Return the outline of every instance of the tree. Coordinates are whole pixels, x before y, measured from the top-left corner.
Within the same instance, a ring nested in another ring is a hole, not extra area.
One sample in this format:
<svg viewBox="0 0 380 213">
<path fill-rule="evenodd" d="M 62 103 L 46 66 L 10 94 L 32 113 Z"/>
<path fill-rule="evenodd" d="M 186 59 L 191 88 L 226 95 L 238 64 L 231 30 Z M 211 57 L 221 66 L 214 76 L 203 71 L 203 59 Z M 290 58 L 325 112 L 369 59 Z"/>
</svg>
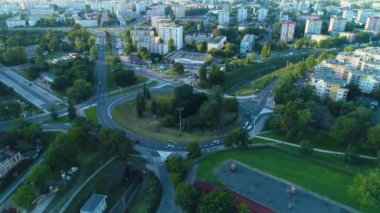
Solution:
<svg viewBox="0 0 380 213">
<path fill-rule="evenodd" d="M 198 143 L 196 142 L 191 142 L 187 147 L 188 154 L 187 157 L 192 159 L 201 156 L 201 150 Z"/>
<path fill-rule="evenodd" d="M 206 81 L 207 79 L 207 67 L 204 65 L 202 65 L 199 69 L 198 73 L 199 75 L 200 80 L 202 81 Z"/>
<path fill-rule="evenodd" d="M 355 47 L 354 45 L 349 45 L 345 47 L 344 50 L 346 52 L 354 52 L 356 48 Z"/>
<path fill-rule="evenodd" d="M 171 52 L 175 50 L 174 40 L 173 39 L 169 39 L 168 42 L 168 48 L 169 52 Z"/>
<path fill-rule="evenodd" d="M 227 60 L 224 65 L 224 71 L 227 72 L 231 72 L 231 69 L 230 64 Z"/>
<path fill-rule="evenodd" d="M 231 112 L 238 113 L 239 108 L 239 104 L 236 98 L 234 96 L 233 98 L 229 98 L 225 99 L 225 101 L 223 103 L 223 107 L 226 111 Z"/>
<path fill-rule="evenodd" d="M 362 94 L 360 89 L 359 88 L 356 84 L 350 84 L 348 87 L 349 91 L 347 95 L 347 100 L 350 101 L 354 100 Z"/>
<path fill-rule="evenodd" d="M 344 157 L 346 162 L 351 164 L 356 162 L 357 158 L 357 151 L 356 147 L 352 146 L 354 145 L 349 144 L 346 149 L 345 154 L 345 156 Z"/>
<path fill-rule="evenodd" d="M 67 109 L 69 120 L 72 121 L 77 117 L 76 110 L 73 104 L 71 103 L 70 102 Z"/>
<path fill-rule="evenodd" d="M 180 63 L 174 63 L 172 69 L 172 70 L 178 74 L 183 74 L 184 72 L 184 65 Z"/>
<path fill-rule="evenodd" d="M 191 184 L 185 183 L 181 183 L 176 187 L 175 196 L 175 200 L 176 204 L 182 208 L 185 212 L 190 213 L 195 212 L 199 202 L 199 199 L 200 195 L 196 189 Z"/>
<path fill-rule="evenodd" d="M 305 60 L 306 64 L 306 69 L 311 70 L 315 65 L 316 57 L 315 55 L 311 55 Z"/>
<path fill-rule="evenodd" d="M 374 170 L 370 170 L 368 174 L 359 174 L 355 177 L 353 185 L 349 188 L 349 193 L 351 197 L 357 200 L 363 205 L 372 206 L 376 206 L 376 207 L 380 206 L 380 172 L 379 168 Z"/>
<path fill-rule="evenodd" d="M 174 185 L 175 185 L 179 184 L 182 180 L 184 176 L 187 169 L 187 165 L 185 159 L 180 156 L 169 156 L 165 161 L 165 166 L 170 174 L 170 177 Z"/>
<path fill-rule="evenodd" d="M 207 42 L 205 41 L 201 42 L 200 43 L 196 45 L 196 48 L 198 52 L 206 52 L 207 48 Z"/>
<path fill-rule="evenodd" d="M 154 116 L 156 116 L 158 111 L 158 108 L 157 103 L 155 99 L 153 99 L 151 103 L 151 111 Z"/>
<path fill-rule="evenodd" d="M 225 72 L 221 71 L 220 70 L 216 68 L 217 69 L 212 69 L 210 73 L 209 74 L 209 81 L 211 86 L 218 85 L 223 85 L 225 82 Z"/>
<path fill-rule="evenodd" d="M 312 144 L 308 141 L 301 141 L 299 145 L 300 145 L 300 149 L 299 150 L 301 154 L 307 155 L 311 155 L 313 151 L 313 149 L 314 149 Z"/>
<path fill-rule="evenodd" d="M 143 115 L 143 113 L 145 109 L 145 100 L 143 96 L 144 95 L 139 94 L 141 93 L 139 91 L 136 97 L 136 111 L 139 118 L 140 116 L 140 119 Z"/>
<path fill-rule="evenodd" d="M 135 75 L 134 71 L 125 69 L 123 68 L 121 68 L 114 71 L 114 80 L 116 84 L 120 87 L 125 87 L 133 84 L 137 81 L 137 77 Z"/>
<path fill-rule="evenodd" d="M 256 54 L 253 52 L 249 54 L 247 54 L 246 58 L 246 62 L 249 63 L 254 63 L 256 59 Z"/>
<path fill-rule="evenodd" d="M 147 88 L 145 83 L 144 81 L 143 88 L 143 92 L 144 98 L 148 99 L 148 101 L 151 97 L 149 88 Z"/>
<path fill-rule="evenodd" d="M 41 193 L 43 193 L 47 191 L 48 189 L 48 181 L 52 178 L 52 174 L 49 168 L 46 164 L 39 164 L 41 165 L 37 165 L 26 177 L 24 181 L 25 184 L 32 185 L 37 190 Z"/>
<path fill-rule="evenodd" d="M 227 137 L 224 143 L 226 147 L 233 145 L 233 144 L 239 147 L 247 147 L 249 138 L 248 132 L 246 130 L 238 128 L 236 128 L 228 133 Z"/>
<path fill-rule="evenodd" d="M 13 47 L 7 48 L 3 54 L 3 59 L 6 65 L 18 65 L 23 64 L 27 62 L 27 56 L 25 48 L 20 46 L 15 46 L 17 47 Z"/>
<path fill-rule="evenodd" d="M 77 37 L 76 36 L 75 43 L 75 47 L 78 52 L 81 52 L 85 49 L 86 45 L 81 38 Z"/>
<path fill-rule="evenodd" d="M 260 56 L 264 59 L 265 59 L 270 56 L 270 50 L 271 52 L 270 47 L 268 44 L 264 44 L 261 51 Z"/>
<path fill-rule="evenodd" d="M 211 212 L 216 213 L 226 213 L 231 212 L 231 208 L 232 208 L 235 202 L 234 199 L 231 194 L 227 191 L 223 189 L 219 189 L 202 197 L 199 205 L 197 211 L 199 213 L 207 213 Z"/>
<path fill-rule="evenodd" d="M 96 58 L 97 58 L 98 53 L 99 51 L 97 45 L 93 45 L 90 49 L 90 53 L 89 51 L 91 57 Z"/>
<path fill-rule="evenodd" d="M 303 38 L 301 39 L 296 40 L 294 44 L 296 46 L 294 47 L 298 49 L 301 48 L 304 44 L 304 39 Z"/>
<path fill-rule="evenodd" d="M 37 197 L 34 192 L 31 186 L 30 185 L 22 184 L 17 190 L 13 196 L 12 195 L 12 200 L 17 207 L 22 209 L 29 210 L 32 205 L 33 202 Z"/>
<path fill-rule="evenodd" d="M 68 94 L 69 100 L 73 101 L 75 103 L 81 102 L 87 99 L 92 95 L 93 89 L 92 84 L 86 81 L 87 80 L 80 79 L 75 81 L 73 87 L 72 87 L 68 90 Z"/>
<path fill-rule="evenodd" d="M 103 144 L 102 145 L 110 152 L 118 155 L 124 158 L 127 158 L 131 152 L 132 148 L 132 144 L 130 140 L 126 137 L 125 136 L 124 132 L 119 130 L 106 128 L 101 128 L 99 136 L 100 140 Z"/>
<path fill-rule="evenodd" d="M 351 118 L 347 116 L 340 116 L 335 122 L 330 130 L 330 133 L 337 141 L 343 143 L 341 142 L 351 141 L 352 138 L 353 140 L 353 135 L 355 132 L 357 124 L 355 120 L 356 119 Z"/>
<path fill-rule="evenodd" d="M 237 213 L 249 213 L 250 211 L 251 210 L 247 207 L 248 206 L 243 203 L 241 203 L 237 205 Z"/>
<path fill-rule="evenodd" d="M 374 148 L 376 149 L 374 150 L 380 150 L 380 124 L 375 125 L 377 126 L 372 127 L 367 131 L 368 145 Z"/>
</svg>

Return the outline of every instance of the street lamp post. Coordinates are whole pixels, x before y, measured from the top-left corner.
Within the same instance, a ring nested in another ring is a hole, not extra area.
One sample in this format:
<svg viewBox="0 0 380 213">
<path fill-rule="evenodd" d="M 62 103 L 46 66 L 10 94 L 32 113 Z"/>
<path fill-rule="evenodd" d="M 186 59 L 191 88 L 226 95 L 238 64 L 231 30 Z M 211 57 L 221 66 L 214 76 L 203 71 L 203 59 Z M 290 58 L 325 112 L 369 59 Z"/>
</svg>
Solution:
<svg viewBox="0 0 380 213">
<path fill-rule="evenodd" d="M 181 133 L 182 127 L 182 111 L 185 109 L 183 107 L 179 107 L 175 109 L 178 111 L 179 111 L 179 123 L 180 121 L 179 126 L 179 130 Z"/>
</svg>

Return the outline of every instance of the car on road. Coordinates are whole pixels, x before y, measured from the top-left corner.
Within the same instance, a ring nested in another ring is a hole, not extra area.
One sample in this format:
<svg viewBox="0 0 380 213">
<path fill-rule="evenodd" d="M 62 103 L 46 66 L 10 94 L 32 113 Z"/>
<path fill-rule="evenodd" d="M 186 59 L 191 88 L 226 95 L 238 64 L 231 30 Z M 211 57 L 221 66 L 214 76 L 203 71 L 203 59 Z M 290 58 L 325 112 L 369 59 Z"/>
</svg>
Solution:
<svg viewBox="0 0 380 213">
<path fill-rule="evenodd" d="M 242 128 L 245 129 L 249 126 L 249 122 L 247 121 L 246 121 Z"/>
<path fill-rule="evenodd" d="M 76 172 L 79 168 L 75 166 L 71 167 L 69 171 L 67 173 L 70 175 Z"/>
<path fill-rule="evenodd" d="M 252 124 L 251 126 L 250 124 L 247 128 L 248 131 L 251 131 L 253 128 Z"/>
</svg>

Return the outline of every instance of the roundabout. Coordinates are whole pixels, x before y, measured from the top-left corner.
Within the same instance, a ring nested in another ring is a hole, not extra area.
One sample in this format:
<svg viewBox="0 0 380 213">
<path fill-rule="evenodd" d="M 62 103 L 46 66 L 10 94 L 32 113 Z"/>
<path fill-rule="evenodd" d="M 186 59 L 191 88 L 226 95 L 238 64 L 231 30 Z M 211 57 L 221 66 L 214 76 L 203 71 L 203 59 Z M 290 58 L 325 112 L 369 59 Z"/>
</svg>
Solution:
<svg viewBox="0 0 380 213">
<path fill-rule="evenodd" d="M 132 133 L 144 137 L 141 141 L 141 137 L 135 137 L 134 140 L 142 144 L 148 139 L 160 143 L 160 145 L 171 145 L 168 147 L 176 147 L 186 145 L 190 142 L 209 143 L 221 143 L 220 140 L 225 137 L 225 133 L 234 128 L 239 127 L 242 119 L 241 118 L 240 112 L 238 116 L 225 113 L 223 115 L 223 121 L 228 119 L 229 125 L 225 128 L 217 130 L 212 130 L 204 128 L 195 128 L 190 131 L 185 131 L 184 127 L 180 132 L 178 123 L 174 126 L 169 127 L 164 125 L 165 119 L 161 116 L 152 115 L 151 106 L 152 100 L 162 100 L 162 99 L 170 101 L 174 96 L 172 92 L 174 90 L 169 88 L 161 89 L 152 88 L 152 99 L 146 101 L 146 108 L 142 117 L 137 117 L 136 104 L 137 91 L 132 95 L 114 100 L 109 106 L 108 111 L 108 115 L 119 128 L 124 130 L 128 133 Z"/>
</svg>

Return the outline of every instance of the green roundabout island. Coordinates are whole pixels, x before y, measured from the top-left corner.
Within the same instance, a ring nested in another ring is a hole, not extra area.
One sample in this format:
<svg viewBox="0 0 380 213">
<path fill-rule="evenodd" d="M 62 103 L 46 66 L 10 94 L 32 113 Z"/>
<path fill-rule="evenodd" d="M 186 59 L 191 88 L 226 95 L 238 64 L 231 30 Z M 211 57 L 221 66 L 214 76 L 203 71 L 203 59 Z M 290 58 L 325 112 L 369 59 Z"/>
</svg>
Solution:
<svg viewBox="0 0 380 213">
<path fill-rule="evenodd" d="M 241 117 L 239 111 L 239 107 L 236 99 L 224 99 L 220 96 L 214 94 L 210 95 L 194 92 L 191 86 L 186 85 L 175 88 L 174 92 L 159 92 L 150 94 L 149 90 L 145 89 L 132 99 L 125 100 L 117 104 L 112 110 L 112 117 L 115 122 L 122 127 L 139 135 L 155 140 L 165 142 L 194 142 L 212 140 L 221 135 L 225 135 L 228 131 L 241 125 Z M 181 121 L 181 127 L 182 131 L 180 131 L 180 119 Z"/>
</svg>

